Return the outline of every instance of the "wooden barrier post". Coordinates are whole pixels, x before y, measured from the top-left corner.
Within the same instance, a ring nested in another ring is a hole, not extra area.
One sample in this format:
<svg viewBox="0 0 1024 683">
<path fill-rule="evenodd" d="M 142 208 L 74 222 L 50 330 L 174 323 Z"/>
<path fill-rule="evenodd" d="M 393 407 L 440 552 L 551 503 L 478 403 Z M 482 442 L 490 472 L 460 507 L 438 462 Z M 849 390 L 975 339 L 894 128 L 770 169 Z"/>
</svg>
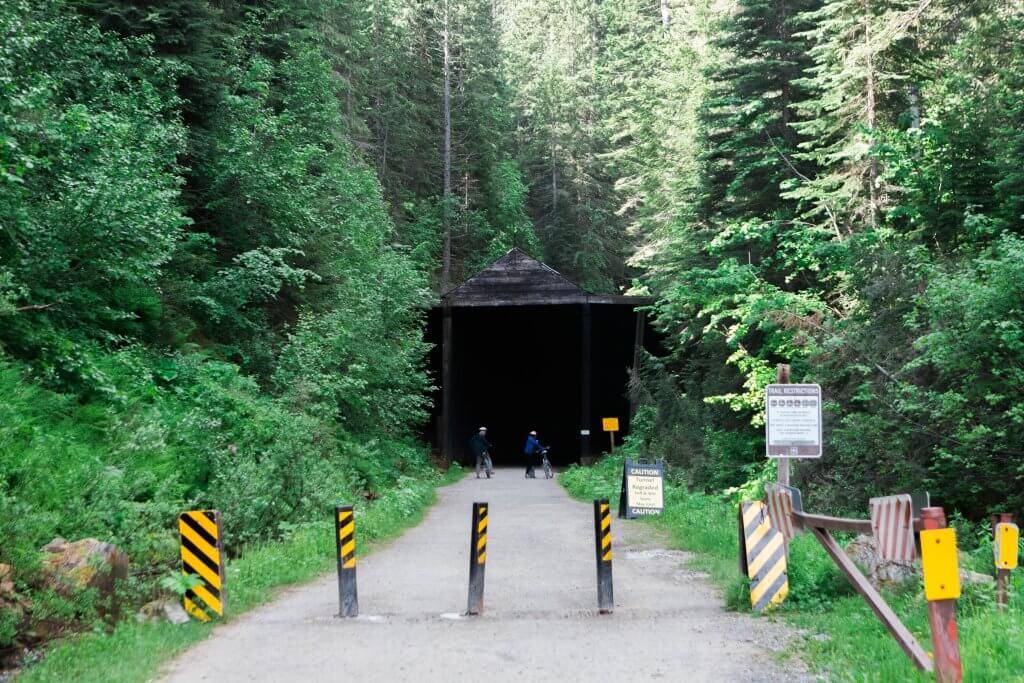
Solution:
<svg viewBox="0 0 1024 683">
<path fill-rule="evenodd" d="M 778 473 L 777 478 L 778 483 L 788 486 L 790 483 L 790 458 L 786 457 L 777 458 Z M 779 364 L 777 367 L 777 374 L 776 383 L 781 384 L 790 384 L 791 369 L 789 364 Z M 787 544 L 787 553 L 788 551 L 788 542 Z"/>
<path fill-rule="evenodd" d="M 963 678 L 959 648 L 956 618 L 956 597 L 950 598 L 928 600 L 928 619 L 932 637 L 935 679 L 941 683 L 959 683 Z M 928 507 L 921 511 L 922 528 L 922 547 L 926 542 L 926 532 L 946 529 L 947 525 L 943 509 L 939 507 Z M 922 548 L 923 558 L 921 563 L 926 564 L 925 549 Z M 954 563 L 953 571 L 959 572 Z M 928 581 L 926 577 L 926 591 L 928 586 Z M 955 543 L 953 551 L 955 557 Z M 959 581 L 958 574 L 955 581 Z"/>
<path fill-rule="evenodd" d="M 906 627 L 880 594 L 870 583 L 831 535 L 830 531 L 868 534 L 872 533 L 870 520 L 839 518 L 793 510 L 794 521 L 805 529 L 809 529 L 856 590 L 864 599 L 872 610 L 916 667 L 923 671 L 930 672 L 934 670 L 932 661 L 911 632 Z"/>
<path fill-rule="evenodd" d="M 996 574 L 996 586 L 997 608 L 1001 611 L 1005 609 L 1008 601 L 1008 596 L 1007 585 L 1011 569 L 1007 568 L 1000 568 L 997 563 Z M 996 535 L 998 532 L 998 524 L 1013 524 L 1013 515 L 1009 513 L 1000 513 L 993 516 L 993 538 L 994 544 L 998 542 Z"/>
</svg>

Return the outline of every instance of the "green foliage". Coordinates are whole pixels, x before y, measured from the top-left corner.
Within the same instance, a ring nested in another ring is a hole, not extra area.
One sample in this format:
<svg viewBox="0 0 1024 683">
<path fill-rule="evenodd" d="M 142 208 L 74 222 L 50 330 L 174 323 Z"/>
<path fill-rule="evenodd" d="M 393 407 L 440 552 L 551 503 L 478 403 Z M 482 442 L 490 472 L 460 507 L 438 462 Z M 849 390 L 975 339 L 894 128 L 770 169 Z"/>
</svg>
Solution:
<svg viewBox="0 0 1024 683">
<path fill-rule="evenodd" d="M 1020 143 L 1018 120 L 1022 65 L 1019 46 L 1005 38 L 1022 26 L 1021 9 L 982 3 L 742 0 L 735 11 L 705 25 L 698 14 L 681 16 L 687 28 L 715 38 L 697 58 L 707 82 L 690 94 L 696 109 L 675 111 L 668 123 L 694 142 L 689 157 L 699 160 L 686 184 L 667 189 L 677 210 L 671 220 L 651 220 L 635 261 L 647 271 L 639 283 L 658 298 L 652 310 L 669 352 L 663 363 L 640 374 L 637 391 L 659 412 L 644 447 L 685 468 L 690 484 L 713 492 L 761 477 L 763 386 L 774 380 L 776 363 L 791 363 L 794 381 L 819 381 L 828 395 L 825 459 L 796 467 L 797 482 L 825 508 L 863 512 L 870 495 L 930 489 L 934 500 L 973 519 L 1020 507 L 1019 434 L 1019 237 L 1022 225 L 1016 190 L 1021 158 L 1008 156 Z"/>
<path fill-rule="evenodd" d="M 28 355 L 41 356 L 60 366 L 67 352 L 47 330 L 56 327 L 104 340 L 142 333 L 158 324 L 160 304 L 157 279 L 189 220 L 181 212 L 176 159 L 184 144 L 184 130 L 175 109 L 180 103 L 173 90 L 173 71 L 152 57 L 146 41 L 114 39 L 59 9 L 59 4 L 18 2 L 6 3 L 0 13 L 0 131 L 0 227 L 0 314 L 4 318 L 0 341 Z M 54 369 L 75 375 L 77 367 L 59 367 Z"/>
<path fill-rule="evenodd" d="M 18 677 L 29 682 L 46 683 L 73 680 L 85 683 L 141 683 L 152 679 L 163 664 L 208 635 L 213 626 L 193 621 L 186 625 L 122 621 L 109 632 L 92 632 L 55 644 L 43 660 L 24 670 Z M 252 544 L 241 558 L 228 560 L 227 567 L 231 598 L 226 618 L 230 620 L 252 608 L 273 598 L 276 588 L 308 581 L 330 570 L 334 564 L 335 543 L 330 515 L 318 515 L 317 520 L 293 525 L 281 540 Z M 357 506 L 360 541 L 357 551 L 362 555 L 420 520 L 425 510 L 434 500 L 436 486 L 458 480 L 465 472 L 453 467 L 443 477 L 432 471 L 417 477 L 403 477 L 396 487 L 370 503 Z"/>
<path fill-rule="evenodd" d="M 144 11 L 122 0 L 7 2 L 0 7 L 0 391 L 0 560 L 14 565 L 17 588 L 32 604 L 26 620 L 0 616 L 0 651 L 32 640 L 37 621 L 52 618 L 71 628 L 94 612 L 91 594 L 64 600 L 37 590 L 38 548 L 56 536 L 101 538 L 124 548 L 142 577 L 125 586 L 133 601 L 151 597 L 158 576 L 177 562 L 173 519 L 181 510 L 196 507 L 221 509 L 229 553 L 278 537 L 345 499 L 386 497 L 428 471 L 425 448 L 413 439 L 427 412 L 423 319 L 432 264 L 399 239 L 380 180 L 356 148 L 368 127 L 339 105 L 347 96 L 336 49 L 344 34 L 369 16 L 331 2 L 222 6 L 179 0 Z M 506 168 L 495 201 L 511 228 L 528 237 L 511 168 Z M 409 515 L 423 500 L 403 502 Z"/>
</svg>

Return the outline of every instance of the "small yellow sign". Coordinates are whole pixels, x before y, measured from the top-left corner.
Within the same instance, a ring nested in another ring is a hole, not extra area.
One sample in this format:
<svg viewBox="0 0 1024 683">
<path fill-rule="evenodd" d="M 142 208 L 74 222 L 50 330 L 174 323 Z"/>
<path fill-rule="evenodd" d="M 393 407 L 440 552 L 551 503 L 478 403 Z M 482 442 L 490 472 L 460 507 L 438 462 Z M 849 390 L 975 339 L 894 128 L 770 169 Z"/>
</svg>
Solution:
<svg viewBox="0 0 1024 683">
<path fill-rule="evenodd" d="M 1018 567 L 1019 541 L 1019 529 L 1015 523 L 998 523 L 995 528 L 994 543 L 995 564 L 997 569 L 1014 569 Z"/>
<path fill-rule="evenodd" d="M 926 600 L 933 601 L 959 598 L 961 593 L 955 529 L 950 528 L 945 529 L 923 530 L 920 534 L 922 567 L 924 579 Z"/>
<path fill-rule="evenodd" d="M 602 418 L 603 431 L 608 432 L 619 432 L 619 419 L 616 417 L 608 417 L 606 418 Z"/>
</svg>

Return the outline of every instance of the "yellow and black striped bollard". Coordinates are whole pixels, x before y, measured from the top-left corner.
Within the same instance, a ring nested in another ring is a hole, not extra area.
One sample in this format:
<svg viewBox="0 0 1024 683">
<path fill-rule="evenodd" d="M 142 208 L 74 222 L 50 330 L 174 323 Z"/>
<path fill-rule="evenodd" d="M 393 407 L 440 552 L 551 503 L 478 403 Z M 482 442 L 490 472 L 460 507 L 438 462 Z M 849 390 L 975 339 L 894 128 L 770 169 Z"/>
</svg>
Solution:
<svg viewBox="0 0 1024 683">
<path fill-rule="evenodd" d="M 480 615 L 483 610 L 483 601 L 485 574 L 488 519 L 488 503 L 474 502 L 472 510 L 468 602 L 467 615 Z"/>
<path fill-rule="evenodd" d="M 335 508 L 338 578 L 340 617 L 358 617 L 358 607 L 355 546 L 355 531 L 354 512 L 352 506 L 340 506 Z"/>
<path fill-rule="evenodd" d="M 600 614 L 609 614 L 613 612 L 614 603 L 613 592 L 612 564 L 611 521 L 609 501 L 605 499 L 594 499 L 595 540 L 598 594 L 598 606 Z"/>
<path fill-rule="evenodd" d="M 211 613 L 223 616 L 226 602 L 224 556 L 222 541 L 220 512 L 213 510 L 193 510 L 180 514 L 178 520 L 183 574 L 199 576 L 200 582 L 185 593 L 182 603 L 186 612 L 200 621 L 209 622 Z"/>
</svg>

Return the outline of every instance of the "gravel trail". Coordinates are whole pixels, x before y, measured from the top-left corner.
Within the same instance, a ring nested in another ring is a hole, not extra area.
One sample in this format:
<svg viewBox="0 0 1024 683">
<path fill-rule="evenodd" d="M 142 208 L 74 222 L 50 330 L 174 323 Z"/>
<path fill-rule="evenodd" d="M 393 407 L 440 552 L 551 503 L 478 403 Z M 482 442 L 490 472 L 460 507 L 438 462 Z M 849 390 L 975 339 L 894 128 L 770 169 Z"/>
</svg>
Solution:
<svg viewBox="0 0 1024 683">
<path fill-rule="evenodd" d="M 720 599 L 699 574 L 685 569 L 686 553 L 663 549 L 654 531 L 646 525 L 613 519 L 615 614 L 597 615 L 592 505 L 572 500 L 553 480 L 524 480 L 521 470 L 504 469 L 489 480 L 470 477 L 439 491 L 439 499 L 421 524 L 358 562 L 360 618 L 337 619 L 337 589 L 334 575 L 284 592 L 273 602 L 215 630 L 214 634 L 165 668 L 165 683 L 252 681 L 578 681 L 582 680 L 769 681 L 811 680 L 796 662 L 779 663 L 771 652 L 784 649 L 792 633 L 777 623 L 724 611 Z M 490 503 L 484 615 L 470 618 L 460 616 L 466 610 L 470 513 L 473 500 Z"/>
</svg>

